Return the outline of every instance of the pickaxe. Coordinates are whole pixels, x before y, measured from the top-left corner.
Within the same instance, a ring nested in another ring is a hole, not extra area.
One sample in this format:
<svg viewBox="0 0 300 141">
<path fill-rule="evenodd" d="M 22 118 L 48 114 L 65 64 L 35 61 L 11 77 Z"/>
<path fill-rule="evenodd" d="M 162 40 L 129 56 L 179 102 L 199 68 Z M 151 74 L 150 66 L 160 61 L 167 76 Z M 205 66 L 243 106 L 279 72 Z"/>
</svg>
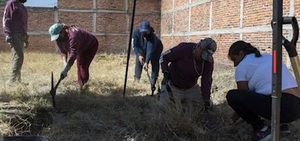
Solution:
<svg viewBox="0 0 300 141">
<path fill-rule="evenodd" d="M 51 87 L 50 94 L 52 97 L 52 103 L 54 108 L 56 108 L 56 101 L 55 100 L 56 90 L 62 79 L 62 77 L 60 77 L 60 78 L 54 87 L 54 83 L 53 72 L 51 72 Z"/>
</svg>

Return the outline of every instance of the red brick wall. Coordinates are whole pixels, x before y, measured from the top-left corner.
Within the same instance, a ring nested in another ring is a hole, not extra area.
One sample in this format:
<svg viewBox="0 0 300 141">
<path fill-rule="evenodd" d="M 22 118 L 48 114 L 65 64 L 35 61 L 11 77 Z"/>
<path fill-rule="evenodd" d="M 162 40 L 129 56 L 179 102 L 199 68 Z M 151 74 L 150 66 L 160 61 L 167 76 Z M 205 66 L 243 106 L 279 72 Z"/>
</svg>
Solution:
<svg viewBox="0 0 300 141">
<path fill-rule="evenodd" d="M 263 51 L 270 51 L 272 39 L 270 24 L 272 17 L 272 10 L 273 0 L 258 1 L 246 0 L 186 0 L 137 0 L 136 11 L 136 15 L 134 23 L 135 29 L 142 19 L 148 19 L 154 28 L 157 35 L 161 36 L 165 49 L 172 47 L 183 41 L 191 42 L 198 42 L 200 38 L 208 37 L 212 37 L 218 42 L 218 49 L 216 56 L 221 58 L 226 56 L 227 50 L 231 43 L 237 40 L 242 39 L 250 42 L 259 48 Z M 29 18 L 30 50 L 37 51 L 55 51 L 55 44 L 49 41 L 48 29 L 56 20 L 69 24 L 75 24 L 82 27 L 96 35 L 100 43 L 99 51 L 109 53 L 122 53 L 127 51 L 128 39 L 132 9 L 132 0 L 78 0 L 74 1 L 62 0 L 58 0 L 58 8 L 34 8 L 28 7 Z M 300 7 L 300 1 L 295 1 L 292 5 L 289 0 L 284 1 L 284 15 L 294 15 L 299 19 Z M 8 46 L 4 41 L 3 35 L 1 34 L 0 44 L 1 46 L 0 50 L 9 50 Z M 57 19 L 55 19 L 56 15 L 57 12 Z M 3 12 L 3 5 L 1 9 Z"/>
<path fill-rule="evenodd" d="M 238 40 L 244 40 L 250 42 L 257 47 L 263 52 L 270 52 L 272 49 L 272 31 L 270 25 L 272 19 L 273 7 L 273 0 L 254 1 L 252 0 L 162 0 L 161 11 L 161 38 L 164 44 L 165 50 L 174 46 L 181 42 L 187 41 L 198 42 L 200 38 L 211 37 L 217 41 L 218 47 L 215 56 L 217 60 L 224 60 L 227 56 L 228 49 L 232 43 Z M 294 15 L 298 18 L 300 18 L 300 1 L 294 1 L 294 3 L 290 3 L 290 0 L 283 1 L 283 15 Z M 285 35 L 289 31 L 284 30 Z M 285 50 L 283 54 L 286 54 Z"/>
<path fill-rule="evenodd" d="M 28 26 L 30 38 L 29 37 L 30 44 L 29 51 L 41 51 L 54 52 L 56 51 L 54 42 L 50 42 L 50 37 L 48 34 L 48 29 L 56 20 L 67 24 L 74 24 L 82 27 L 96 36 L 99 41 L 99 52 L 106 53 L 122 53 L 127 52 L 129 37 L 129 33 L 132 9 L 132 0 L 72 0 L 74 1 L 66 0 L 58 0 L 58 4 L 57 8 L 47 8 L 27 7 L 29 16 Z M 137 0 L 136 9 L 136 15 L 134 25 L 135 29 L 137 27 L 142 19 L 148 19 L 158 35 L 160 35 L 160 28 L 161 18 L 160 14 L 161 2 L 160 0 Z M 5 43 L 3 34 L 0 35 L 0 51 L 9 51 L 9 46 Z M 3 5 L 0 9 L 3 11 Z M 2 17 L 3 12 L 0 15 Z"/>
</svg>

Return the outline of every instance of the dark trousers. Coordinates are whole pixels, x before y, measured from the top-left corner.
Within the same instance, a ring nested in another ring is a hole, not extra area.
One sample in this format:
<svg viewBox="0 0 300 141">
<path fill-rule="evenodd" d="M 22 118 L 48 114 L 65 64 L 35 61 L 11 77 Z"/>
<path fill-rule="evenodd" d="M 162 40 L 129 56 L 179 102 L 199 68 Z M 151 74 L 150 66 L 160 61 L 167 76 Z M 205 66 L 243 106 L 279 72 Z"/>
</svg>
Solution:
<svg viewBox="0 0 300 141">
<path fill-rule="evenodd" d="M 98 42 L 93 45 L 87 50 L 81 54 L 77 56 L 77 69 L 78 83 L 81 87 L 82 86 L 87 82 L 88 82 L 89 78 L 89 67 L 94 57 L 97 52 L 98 48 Z"/>
<path fill-rule="evenodd" d="M 271 96 L 264 95 L 249 91 L 239 90 L 230 90 L 227 94 L 226 98 L 229 105 L 239 116 L 249 124 L 251 124 L 254 130 L 258 130 L 262 128 L 264 126 L 264 122 L 263 121 L 260 117 L 262 117 L 271 120 L 272 100 Z M 297 97 L 291 94 L 283 93 L 282 94 L 281 102 L 280 119 L 280 123 L 288 123 L 296 120 L 299 119 L 300 115 L 300 98 Z"/>
<path fill-rule="evenodd" d="M 159 61 L 162 50 L 160 50 L 155 52 L 154 52 L 151 58 L 150 62 L 152 67 L 150 68 L 152 68 L 151 77 L 151 81 L 150 83 L 154 85 L 155 85 L 159 74 Z M 134 76 L 136 79 L 140 79 L 141 77 L 143 66 L 139 61 L 138 56 L 136 56 L 135 63 L 135 72 Z M 145 59 L 145 56 L 144 57 Z"/>
</svg>

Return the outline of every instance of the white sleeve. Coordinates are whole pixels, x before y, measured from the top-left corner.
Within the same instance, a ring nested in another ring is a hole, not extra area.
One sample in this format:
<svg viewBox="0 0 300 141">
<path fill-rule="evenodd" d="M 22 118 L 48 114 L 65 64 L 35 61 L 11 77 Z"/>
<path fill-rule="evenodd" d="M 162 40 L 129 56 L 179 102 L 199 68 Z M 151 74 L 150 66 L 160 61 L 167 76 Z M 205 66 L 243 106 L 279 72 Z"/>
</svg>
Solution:
<svg viewBox="0 0 300 141">
<path fill-rule="evenodd" d="M 244 81 L 248 81 L 246 78 L 246 69 L 244 65 L 242 64 L 240 64 L 236 67 L 235 72 L 235 82 Z"/>
</svg>

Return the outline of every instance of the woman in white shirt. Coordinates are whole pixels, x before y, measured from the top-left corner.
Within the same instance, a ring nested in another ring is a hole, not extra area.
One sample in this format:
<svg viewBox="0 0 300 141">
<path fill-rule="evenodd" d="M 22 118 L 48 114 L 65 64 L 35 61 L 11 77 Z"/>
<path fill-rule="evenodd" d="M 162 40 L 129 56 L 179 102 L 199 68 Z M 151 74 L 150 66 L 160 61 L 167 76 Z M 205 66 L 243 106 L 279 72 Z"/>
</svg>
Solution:
<svg viewBox="0 0 300 141">
<path fill-rule="evenodd" d="M 228 57 L 234 64 L 235 68 L 235 80 L 237 84 L 237 89 L 231 90 L 228 92 L 226 97 L 229 105 L 240 117 L 248 123 L 252 125 L 254 131 L 253 140 L 256 141 L 260 141 L 267 140 L 271 139 L 271 131 L 270 127 L 265 125 L 261 117 L 268 119 L 271 119 L 272 97 L 271 99 L 272 89 L 272 56 L 269 54 L 261 54 L 259 50 L 250 44 L 243 41 L 237 41 L 231 45 L 228 53 Z M 282 83 L 281 114 L 280 123 L 288 123 L 299 119 L 300 115 L 300 94 L 297 87 L 298 87 L 296 80 L 286 66 L 287 65 L 282 64 Z"/>
</svg>

